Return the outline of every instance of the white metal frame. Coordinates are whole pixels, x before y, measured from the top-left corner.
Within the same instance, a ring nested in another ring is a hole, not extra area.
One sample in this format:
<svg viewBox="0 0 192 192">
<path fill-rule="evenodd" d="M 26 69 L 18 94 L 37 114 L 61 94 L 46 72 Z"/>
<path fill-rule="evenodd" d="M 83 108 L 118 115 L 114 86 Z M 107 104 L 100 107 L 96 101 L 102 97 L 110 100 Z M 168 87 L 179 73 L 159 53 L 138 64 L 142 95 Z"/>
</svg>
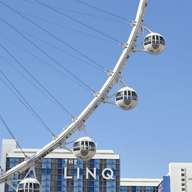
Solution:
<svg viewBox="0 0 192 192">
<path fill-rule="evenodd" d="M 26 170 L 33 166 L 36 162 L 40 160 L 59 146 L 63 143 L 76 131 L 83 126 L 85 122 L 92 114 L 99 105 L 106 99 L 109 92 L 112 88 L 114 84 L 118 82 L 124 67 L 128 60 L 131 53 L 133 52 L 137 38 L 137 34 L 141 29 L 143 22 L 145 11 L 146 6 L 147 8 L 147 0 L 140 0 L 140 2 L 138 8 L 137 13 L 131 33 L 121 55 L 120 56 L 113 70 L 110 74 L 108 78 L 100 90 L 94 97 L 92 100 L 76 119 L 74 119 L 72 123 L 68 125 L 66 129 L 61 132 L 56 138 L 44 147 L 33 156 L 7 171 L 3 173 L 0 177 L 0 183 L 6 182 L 10 177 L 16 173 L 25 171 Z"/>
</svg>

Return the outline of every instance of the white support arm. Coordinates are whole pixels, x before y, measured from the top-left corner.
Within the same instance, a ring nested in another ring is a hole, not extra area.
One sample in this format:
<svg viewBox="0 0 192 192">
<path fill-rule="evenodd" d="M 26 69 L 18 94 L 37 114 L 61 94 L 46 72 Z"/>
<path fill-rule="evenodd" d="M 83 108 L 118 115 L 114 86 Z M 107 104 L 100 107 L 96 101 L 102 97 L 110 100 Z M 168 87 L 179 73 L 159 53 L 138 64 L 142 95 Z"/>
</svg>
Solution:
<svg viewBox="0 0 192 192">
<path fill-rule="evenodd" d="M 29 159 L 26 160 L 4 173 L 0 177 L 0 183 L 5 182 L 13 175 L 18 172 L 22 172 L 34 165 L 34 163 L 40 160 L 55 149 L 69 138 L 75 131 L 79 129 L 92 114 L 95 110 L 105 99 L 107 95 L 115 83 L 117 83 L 124 67 L 128 60 L 129 56 L 133 51 L 137 38 L 137 35 L 141 27 L 143 21 L 145 10 L 147 6 L 147 0 L 140 0 L 139 6 L 137 12 L 137 13 L 132 31 L 127 42 L 127 46 L 124 49 L 113 70 L 111 74 L 106 81 L 98 93 L 87 106 L 73 122 L 59 135 L 52 141 L 44 147 L 42 149 Z"/>
</svg>

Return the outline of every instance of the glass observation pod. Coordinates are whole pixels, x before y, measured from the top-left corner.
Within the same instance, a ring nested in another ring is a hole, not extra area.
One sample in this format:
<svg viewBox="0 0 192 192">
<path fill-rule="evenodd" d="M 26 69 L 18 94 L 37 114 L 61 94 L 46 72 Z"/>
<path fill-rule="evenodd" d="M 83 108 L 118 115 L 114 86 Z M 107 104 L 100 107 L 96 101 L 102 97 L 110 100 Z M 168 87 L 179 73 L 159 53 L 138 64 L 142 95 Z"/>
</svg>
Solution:
<svg viewBox="0 0 192 192">
<path fill-rule="evenodd" d="M 33 178 L 26 178 L 22 180 L 19 184 L 17 188 L 16 192 L 40 192 L 40 184 L 37 179 Z"/>
<path fill-rule="evenodd" d="M 165 40 L 164 38 L 161 34 L 157 33 L 151 33 L 147 35 L 144 40 L 144 50 L 152 54 L 159 54 L 164 51 L 166 43 L 165 44 Z"/>
<path fill-rule="evenodd" d="M 129 110 L 134 108 L 137 104 L 138 100 L 138 98 L 137 94 L 135 90 L 129 87 L 124 87 L 122 88 L 117 92 L 116 97 L 116 101 L 115 99 L 116 105 L 125 110 Z"/>
<path fill-rule="evenodd" d="M 82 137 L 75 141 L 75 142 L 73 146 L 73 152 L 76 157 L 84 161 L 88 161 L 89 160 L 95 155 L 96 151 L 96 147 L 95 143 L 91 138 L 87 137 Z"/>
</svg>

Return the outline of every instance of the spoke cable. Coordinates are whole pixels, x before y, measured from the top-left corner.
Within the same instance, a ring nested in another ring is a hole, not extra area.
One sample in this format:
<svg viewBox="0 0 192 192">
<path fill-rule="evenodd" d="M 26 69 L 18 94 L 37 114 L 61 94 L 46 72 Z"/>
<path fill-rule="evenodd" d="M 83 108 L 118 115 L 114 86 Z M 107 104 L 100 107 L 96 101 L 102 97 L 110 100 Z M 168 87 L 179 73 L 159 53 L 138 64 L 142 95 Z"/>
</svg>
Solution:
<svg viewBox="0 0 192 192">
<path fill-rule="evenodd" d="M 6 84 L 5 82 L 2 78 L 0 79 L 17 98 L 21 104 L 22 103 L 29 111 L 31 111 L 34 116 L 35 117 L 39 120 L 46 130 L 50 132 L 49 133 L 53 136 L 51 137 L 55 137 L 55 135 L 49 127 L 41 117 L 33 108 L 22 94 L 11 81 L 4 72 L 0 69 L 0 74 L 3 76 L 6 81 L 7 82 Z M 9 85 L 8 87 L 7 84 L 8 82 L 8 86 Z"/>
<path fill-rule="evenodd" d="M 87 24 L 81 21 L 80 20 L 73 17 L 61 11 L 56 9 L 57 8 L 52 7 L 49 5 L 45 3 L 41 2 L 38 0 L 34 0 L 36 3 L 50 10 L 51 10 L 56 13 L 63 16 L 68 19 L 74 22 L 75 23 L 77 23 L 84 27 L 85 27 L 90 30 L 95 32 L 112 41 L 116 43 L 115 44 L 119 43 L 118 44 L 122 42 L 108 34 L 105 33 Z"/>
<path fill-rule="evenodd" d="M 69 113 L 69 110 L 54 96 L 40 81 L 25 67 L 11 52 L 4 46 L 0 43 L 0 47 L 13 59 L 26 74 L 38 85 L 41 89 L 45 91 L 45 92 L 52 100 L 55 103 L 66 113 L 71 116 L 72 119 L 74 117 L 70 111 Z"/>
<path fill-rule="evenodd" d="M 52 48 L 53 48 L 58 51 L 61 52 L 63 53 L 61 54 L 64 54 L 73 58 L 78 61 L 82 61 L 80 62 L 89 66 L 91 65 L 89 64 L 92 64 L 90 61 L 86 60 L 83 58 L 78 56 L 71 53 L 67 53 L 66 50 L 61 47 L 58 46 L 47 41 L 42 39 L 39 37 L 35 37 L 32 35 L 28 33 L 25 33 L 32 38 L 34 38 L 38 39 L 38 41 L 43 43 L 47 45 Z M 93 66 L 97 68 L 94 69 L 97 69 L 98 72 L 102 72 L 103 74 L 103 70 L 100 70 L 102 69 L 97 67 L 97 66 Z M 106 71 L 107 73 L 107 70 Z"/>
<path fill-rule="evenodd" d="M 91 12 L 92 13 L 85 11 L 81 11 L 77 10 L 79 11 L 72 9 L 67 9 L 65 8 L 67 7 L 62 7 L 62 11 L 63 10 L 65 9 L 65 12 L 74 14 L 82 16 L 86 16 L 91 18 L 103 20 L 108 20 L 109 22 L 109 20 L 116 23 L 118 22 L 118 23 L 120 22 L 121 24 L 125 24 L 125 21 L 127 24 L 127 18 L 124 17 L 116 14 L 112 12 L 107 11 L 103 9 L 103 10 L 100 8 L 90 4 L 89 5 L 85 5 L 89 3 L 85 2 L 78 2 L 77 0 L 77 3 L 83 4 L 83 5 L 96 10 L 97 11 L 103 13 L 108 16 L 109 16 L 111 17 L 106 17 L 98 18 L 98 16 L 94 14 Z M 22 0 L 28 3 L 34 3 L 34 0 Z M 74 1 L 76 0 L 72 0 Z"/>
<path fill-rule="evenodd" d="M 5 24 L 7 25 L 21 36 L 27 41 L 29 42 L 44 55 L 47 57 L 60 68 L 67 74 L 71 76 L 70 80 L 71 80 L 80 86 L 86 88 L 92 92 L 93 93 L 95 93 L 95 90 L 88 85 L 87 83 L 82 80 L 76 75 L 65 67 L 64 65 L 59 62 L 53 57 L 48 54 L 45 50 L 40 47 L 30 39 L 27 37 L 14 26 L 7 22 L 7 21 L 0 17 L 0 21 Z M 69 79 L 69 76 L 68 77 Z"/>
<path fill-rule="evenodd" d="M 36 18 L 37 18 L 37 19 L 42 21 L 48 24 L 54 25 L 62 29 L 65 29 L 65 31 L 67 27 L 69 29 L 67 30 L 72 30 L 77 33 L 80 33 L 87 37 L 88 36 L 96 40 L 107 41 L 108 41 L 106 38 L 93 34 L 87 32 L 79 29 L 74 28 L 76 27 L 66 26 L 61 23 L 59 23 L 52 21 L 50 21 L 44 18 L 40 17 L 36 15 L 31 15 Z"/>
<path fill-rule="evenodd" d="M 124 17 L 111 12 L 98 7 L 96 7 L 96 6 L 84 1 L 80 0 L 72 0 L 74 1 L 90 8 L 97 10 L 97 11 L 105 14 L 116 18 L 121 20 L 122 21 L 127 23 L 127 18 Z"/>
<path fill-rule="evenodd" d="M 21 146 L 17 140 L 15 136 L 9 127 L 2 115 L 0 113 L 0 119 L 7 131 L 11 137 L 11 138 L 15 140 L 17 146 L 23 154 L 26 159 L 27 157 L 27 156 L 23 150 Z"/>
<path fill-rule="evenodd" d="M 99 64 L 88 56 L 80 51 L 80 50 L 74 47 L 69 43 L 58 37 L 57 36 L 46 29 L 44 28 L 40 25 L 36 23 L 28 17 L 27 17 L 19 11 L 10 6 L 4 2 L 0 1 L 0 4 L 7 8 L 11 11 L 15 13 L 21 17 L 23 19 L 24 19 L 42 31 L 46 33 L 50 36 L 57 41 L 61 43 L 72 50 L 77 53 L 81 56 L 86 59 L 99 68 L 101 69 L 99 70 L 105 71 L 105 68 L 101 65 Z"/>
</svg>

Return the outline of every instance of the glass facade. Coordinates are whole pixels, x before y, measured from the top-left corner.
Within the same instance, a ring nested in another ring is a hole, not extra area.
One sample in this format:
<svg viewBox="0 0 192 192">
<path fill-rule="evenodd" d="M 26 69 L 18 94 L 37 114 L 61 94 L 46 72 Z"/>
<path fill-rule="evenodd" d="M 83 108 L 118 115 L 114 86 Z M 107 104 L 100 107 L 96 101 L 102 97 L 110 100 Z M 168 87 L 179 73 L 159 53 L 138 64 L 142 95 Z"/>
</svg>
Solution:
<svg viewBox="0 0 192 192">
<path fill-rule="evenodd" d="M 84 162 L 80 160 L 74 159 L 49 158 L 45 158 L 40 162 L 36 164 L 35 168 L 38 181 L 41 183 L 42 192 L 120 192 L 120 163 L 119 159 L 93 159 L 89 161 Z M 11 168 L 19 163 L 23 161 L 23 158 L 8 157 L 6 163 L 6 168 L 7 170 Z M 20 180 L 25 177 L 25 172 L 21 175 L 15 175 L 12 179 L 12 184 L 15 188 Z M 6 184 L 5 188 L 5 192 L 15 192 L 11 187 Z"/>
<path fill-rule="evenodd" d="M 150 186 L 121 186 L 120 188 L 120 192 L 158 192 L 158 187 Z"/>
<path fill-rule="evenodd" d="M 35 164 L 35 171 L 38 182 L 41 184 L 41 192 L 171 192 L 165 187 L 169 186 L 170 178 L 166 177 L 163 178 L 163 181 L 159 179 L 151 179 L 137 178 L 139 179 L 124 178 L 120 179 L 120 162 L 119 155 L 115 154 L 113 150 L 98 150 L 94 158 L 88 161 L 83 161 L 75 158 L 74 154 L 70 152 L 63 149 L 58 149 L 51 153 L 45 158 Z M 3 170 L 8 170 L 22 162 L 24 159 L 23 155 L 20 150 L 17 149 L 15 140 L 4 140 L 2 145 L 1 164 L 0 164 Z M 0 187 L 0 192 L 14 192 L 18 185 L 20 181 L 22 181 L 27 174 L 31 177 L 33 177 L 32 172 L 29 175 L 28 170 L 21 174 L 18 173 L 10 178 L 9 185 L 4 183 Z M 29 157 L 33 155 L 37 152 L 37 149 L 24 149 L 25 152 Z"/>
<path fill-rule="evenodd" d="M 158 192 L 170 192 L 170 176 L 164 176 L 163 179 L 158 188 Z"/>
</svg>

